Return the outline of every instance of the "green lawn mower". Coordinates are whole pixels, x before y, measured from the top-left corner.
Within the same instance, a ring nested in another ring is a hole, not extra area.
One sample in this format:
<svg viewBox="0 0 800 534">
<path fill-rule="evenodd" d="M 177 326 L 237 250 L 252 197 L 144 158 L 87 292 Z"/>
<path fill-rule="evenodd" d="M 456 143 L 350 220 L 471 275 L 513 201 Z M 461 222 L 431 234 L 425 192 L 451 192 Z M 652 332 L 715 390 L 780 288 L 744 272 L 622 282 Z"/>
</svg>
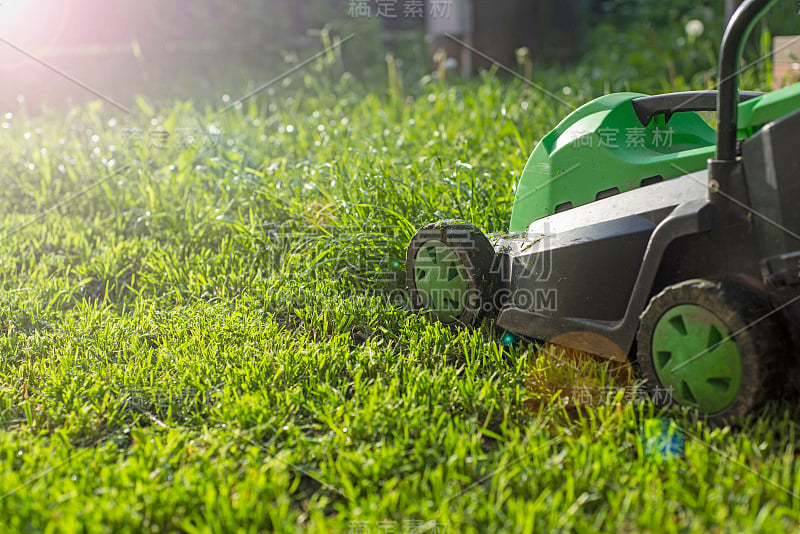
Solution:
<svg viewBox="0 0 800 534">
<path fill-rule="evenodd" d="M 746 0 L 732 16 L 722 41 L 718 90 L 652 95 L 625 93 L 605 95 L 575 110 L 537 144 L 519 180 L 508 234 L 487 236 L 471 224 L 447 221 L 424 226 L 407 246 L 407 281 L 413 305 L 449 325 L 475 326 L 486 315 L 495 317 L 498 327 L 525 338 L 545 341 L 620 361 L 635 361 L 655 402 L 692 406 L 716 422 L 734 422 L 754 410 L 784 386 L 800 344 L 800 142 L 800 83 L 765 94 L 739 91 L 738 72 L 744 44 L 754 25 L 778 0 Z M 717 111 L 716 132 L 698 113 Z"/>
</svg>

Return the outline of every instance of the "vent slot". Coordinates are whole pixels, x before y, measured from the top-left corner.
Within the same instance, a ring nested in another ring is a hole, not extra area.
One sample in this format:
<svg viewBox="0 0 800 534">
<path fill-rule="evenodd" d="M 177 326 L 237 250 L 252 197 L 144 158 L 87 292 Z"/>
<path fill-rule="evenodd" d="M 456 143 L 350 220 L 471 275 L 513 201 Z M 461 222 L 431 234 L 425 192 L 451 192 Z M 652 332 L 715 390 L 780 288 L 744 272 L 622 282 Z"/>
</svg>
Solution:
<svg viewBox="0 0 800 534">
<path fill-rule="evenodd" d="M 658 175 L 657 176 L 653 176 L 648 178 L 643 179 L 641 182 L 641 187 L 645 187 L 651 185 L 662 182 L 664 180 L 662 176 Z"/>
<path fill-rule="evenodd" d="M 600 200 L 614 196 L 620 193 L 620 192 L 619 188 L 615 187 L 610 189 L 609 189 L 599 192 L 596 196 L 596 200 Z"/>
<path fill-rule="evenodd" d="M 565 202 L 555 207 L 555 213 L 559 213 L 567 211 L 573 208 L 574 207 L 572 202 Z"/>
</svg>

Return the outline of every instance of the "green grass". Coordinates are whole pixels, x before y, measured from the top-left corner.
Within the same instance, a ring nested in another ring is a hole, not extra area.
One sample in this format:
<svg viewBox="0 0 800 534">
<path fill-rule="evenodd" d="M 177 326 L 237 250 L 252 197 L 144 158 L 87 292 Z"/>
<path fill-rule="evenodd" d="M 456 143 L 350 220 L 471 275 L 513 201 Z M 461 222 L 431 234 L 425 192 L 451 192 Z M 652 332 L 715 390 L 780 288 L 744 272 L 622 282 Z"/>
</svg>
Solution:
<svg viewBox="0 0 800 534">
<path fill-rule="evenodd" d="M 434 220 L 460 217 L 490 232 L 503 230 L 508 222 L 516 179 L 536 141 L 569 110 L 538 92 L 488 76 L 470 85 L 417 87 L 406 100 L 396 90 L 383 97 L 358 86 L 352 78 L 310 72 L 224 115 L 185 103 L 154 111 L 142 101 L 130 117 L 96 104 L 61 116 L 0 118 L 0 213 L 5 231 L 0 252 L 0 531 L 181 531 L 442 532 L 652 531 L 656 532 L 781 531 L 800 527 L 800 493 L 794 419 L 779 406 L 740 429 L 711 429 L 688 413 L 666 420 L 648 403 L 630 403 L 628 371 L 520 343 L 508 347 L 491 324 L 457 334 L 403 308 L 401 292 L 405 246 L 417 227 Z M 223 132 L 180 146 L 192 127 Z M 153 134 L 157 127 L 171 133 L 166 149 L 153 146 Z M 580 386 L 601 393 L 589 405 L 576 399 Z M 661 449 L 682 435 L 684 444 L 674 454 Z M 131 129 L 142 129 L 142 146 L 134 146 Z"/>
</svg>

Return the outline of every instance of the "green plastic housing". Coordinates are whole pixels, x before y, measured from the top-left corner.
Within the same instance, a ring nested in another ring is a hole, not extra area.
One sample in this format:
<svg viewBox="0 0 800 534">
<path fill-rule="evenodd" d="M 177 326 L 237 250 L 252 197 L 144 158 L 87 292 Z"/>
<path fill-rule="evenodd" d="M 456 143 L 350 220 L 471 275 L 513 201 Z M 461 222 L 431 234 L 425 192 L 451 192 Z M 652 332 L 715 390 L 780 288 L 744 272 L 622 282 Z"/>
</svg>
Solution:
<svg viewBox="0 0 800 534">
<path fill-rule="evenodd" d="M 716 131 L 696 112 L 676 112 L 667 122 L 664 114 L 657 115 L 644 128 L 634 110 L 632 100 L 646 95 L 635 93 L 619 93 L 600 97 L 575 110 L 541 140 L 531 155 L 522 173 L 516 193 L 509 229 L 511 233 L 524 233 L 532 222 L 560 211 L 590 203 L 602 198 L 705 169 L 709 158 L 715 155 Z M 795 84 L 739 104 L 738 120 L 739 138 L 750 137 L 765 124 L 800 108 L 800 84 Z"/>
</svg>

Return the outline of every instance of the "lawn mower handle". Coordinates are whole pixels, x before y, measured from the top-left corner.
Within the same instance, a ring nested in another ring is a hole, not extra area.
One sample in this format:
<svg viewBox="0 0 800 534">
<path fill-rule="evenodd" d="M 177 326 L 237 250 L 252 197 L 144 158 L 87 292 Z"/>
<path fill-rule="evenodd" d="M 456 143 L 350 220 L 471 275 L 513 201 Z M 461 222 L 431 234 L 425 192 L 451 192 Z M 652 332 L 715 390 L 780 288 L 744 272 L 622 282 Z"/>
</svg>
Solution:
<svg viewBox="0 0 800 534">
<path fill-rule="evenodd" d="M 682 112 L 711 111 L 718 111 L 718 92 L 713 90 L 706 91 L 688 91 L 635 98 L 632 102 L 634 110 L 642 125 L 646 128 L 655 115 L 664 114 L 666 124 L 675 113 Z M 763 95 L 763 92 L 739 92 L 739 101 L 744 102 Z"/>
<path fill-rule="evenodd" d="M 723 37 L 719 63 L 719 73 L 717 150 L 716 157 L 717 161 L 734 161 L 736 157 L 738 106 L 739 101 L 738 92 L 738 83 L 739 65 L 745 43 L 755 25 L 762 17 L 779 0 L 746 0 L 735 12 L 728 24 Z"/>
</svg>

